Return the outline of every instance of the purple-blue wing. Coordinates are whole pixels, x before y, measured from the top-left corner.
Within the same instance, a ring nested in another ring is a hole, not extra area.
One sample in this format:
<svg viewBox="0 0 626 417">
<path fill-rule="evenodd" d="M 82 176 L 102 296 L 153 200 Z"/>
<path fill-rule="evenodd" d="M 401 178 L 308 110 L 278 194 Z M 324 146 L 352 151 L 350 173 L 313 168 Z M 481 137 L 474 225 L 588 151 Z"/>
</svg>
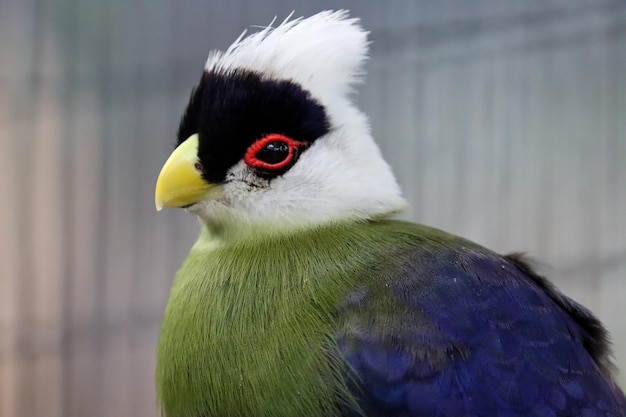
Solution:
<svg viewBox="0 0 626 417">
<path fill-rule="evenodd" d="M 544 279 L 538 276 L 517 256 L 500 257 L 491 253 L 438 247 L 421 247 L 407 252 L 399 257 L 394 271 L 383 273 L 381 281 L 356 290 L 347 297 L 342 306 L 340 316 L 342 327 L 335 336 L 338 346 L 353 372 L 353 392 L 365 416 L 405 417 L 513 417 L 517 416 L 550 417 L 616 417 L 626 415 L 626 402 L 622 393 L 613 383 L 609 372 L 608 345 L 605 332 L 600 323 L 585 309 L 562 295 Z"/>
</svg>

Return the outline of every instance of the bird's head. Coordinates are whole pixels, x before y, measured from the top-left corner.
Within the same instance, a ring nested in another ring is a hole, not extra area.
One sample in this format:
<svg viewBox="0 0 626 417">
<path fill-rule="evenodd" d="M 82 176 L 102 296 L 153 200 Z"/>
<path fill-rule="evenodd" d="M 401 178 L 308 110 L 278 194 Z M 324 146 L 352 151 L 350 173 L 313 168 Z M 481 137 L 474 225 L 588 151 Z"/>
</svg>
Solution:
<svg viewBox="0 0 626 417">
<path fill-rule="evenodd" d="M 367 33 L 361 28 L 357 19 L 350 19 L 345 11 L 320 13 L 309 18 L 286 21 L 274 28 L 270 27 L 247 37 L 242 36 L 224 52 L 211 52 L 200 81 L 193 91 L 179 128 L 177 147 L 164 165 L 157 181 L 155 199 L 157 210 L 166 207 L 183 207 L 196 214 L 208 225 L 221 230 L 274 233 L 342 221 L 360 221 L 383 217 L 402 209 L 405 203 L 395 178 L 371 136 L 367 119 L 355 106 L 351 97 L 352 86 L 358 81 L 367 53 Z"/>
</svg>

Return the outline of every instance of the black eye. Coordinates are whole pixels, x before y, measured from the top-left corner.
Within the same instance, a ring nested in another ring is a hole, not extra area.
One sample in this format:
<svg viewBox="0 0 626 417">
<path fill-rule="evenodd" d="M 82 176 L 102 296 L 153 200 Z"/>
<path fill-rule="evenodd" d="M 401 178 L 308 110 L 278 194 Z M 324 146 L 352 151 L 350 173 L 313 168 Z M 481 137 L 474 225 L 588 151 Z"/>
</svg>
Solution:
<svg viewBox="0 0 626 417">
<path fill-rule="evenodd" d="M 268 134 L 255 142 L 249 147 L 244 157 L 244 162 L 249 166 L 260 169 L 267 172 L 284 172 L 294 163 L 297 158 L 299 149 L 309 145 L 305 142 L 300 142 L 280 134 Z"/>
<path fill-rule="evenodd" d="M 267 144 L 255 155 L 256 159 L 271 165 L 279 164 L 281 162 L 285 160 L 289 157 L 290 150 L 288 144 L 282 141 L 274 141 Z"/>
</svg>

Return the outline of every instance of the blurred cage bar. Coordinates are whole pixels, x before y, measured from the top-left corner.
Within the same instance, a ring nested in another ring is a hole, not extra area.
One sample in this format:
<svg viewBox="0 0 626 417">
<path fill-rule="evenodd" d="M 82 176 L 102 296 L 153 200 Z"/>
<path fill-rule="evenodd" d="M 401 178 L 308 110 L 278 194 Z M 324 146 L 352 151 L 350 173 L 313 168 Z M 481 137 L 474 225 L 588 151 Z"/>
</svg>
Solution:
<svg viewBox="0 0 626 417">
<path fill-rule="evenodd" d="M 496 0 L 316 1 L 155 1 L 1 0 L 0 11 L 0 417 L 115 417 L 158 416 L 153 390 L 154 349 L 172 277 L 198 233 L 197 221 L 182 211 L 154 212 L 153 191 L 157 173 L 173 146 L 178 120 L 210 49 L 227 47 L 244 28 L 295 15 L 309 15 L 326 8 L 349 8 L 371 32 L 372 48 L 367 80 L 359 89 L 359 102 L 371 117 L 373 132 L 401 182 L 412 207 L 403 216 L 462 235 L 499 251 L 525 250 L 546 265 L 542 269 L 561 289 L 593 310 L 611 329 L 622 387 L 626 380 L 626 9 L 624 1 L 589 0 L 507 1 Z"/>
</svg>

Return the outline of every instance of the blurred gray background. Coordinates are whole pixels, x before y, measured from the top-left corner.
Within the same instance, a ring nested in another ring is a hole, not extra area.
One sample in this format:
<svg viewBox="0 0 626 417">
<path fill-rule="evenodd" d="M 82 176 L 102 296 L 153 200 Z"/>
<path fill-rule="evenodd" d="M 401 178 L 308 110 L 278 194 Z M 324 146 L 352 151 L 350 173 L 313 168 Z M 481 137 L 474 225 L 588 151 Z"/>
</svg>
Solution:
<svg viewBox="0 0 626 417">
<path fill-rule="evenodd" d="M 373 131 L 412 204 L 403 217 L 457 233 L 501 252 L 524 249 L 545 265 L 541 270 L 568 294 L 591 308 L 612 331 L 622 387 L 626 376 L 626 2 L 603 0 L 453 0 L 333 1 L 155 0 L 58 1 L 0 0 L 0 370 L 0 415 L 8 417 L 115 417 L 157 416 L 153 388 L 154 347 L 173 275 L 199 231 L 195 218 L 181 210 L 154 211 L 153 194 L 156 175 L 173 146 L 178 120 L 210 49 L 227 47 L 247 26 L 268 24 L 274 16 L 308 15 L 327 8 L 349 8 L 371 32 L 372 47 L 367 80 L 360 88 L 359 103 L 371 117 Z"/>
</svg>

